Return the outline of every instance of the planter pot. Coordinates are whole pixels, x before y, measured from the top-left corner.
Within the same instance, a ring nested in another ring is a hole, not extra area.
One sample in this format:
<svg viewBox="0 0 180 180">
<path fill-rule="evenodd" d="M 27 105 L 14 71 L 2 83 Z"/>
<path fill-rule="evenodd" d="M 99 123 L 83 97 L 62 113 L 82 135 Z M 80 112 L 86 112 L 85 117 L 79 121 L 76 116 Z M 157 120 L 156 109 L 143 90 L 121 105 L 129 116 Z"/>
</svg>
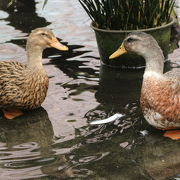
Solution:
<svg viewBox="0 0 180 180">
<path fill-rule="evenodd" d="M 171 32 L 171 27 L 174 23 L 174 19 L 172 18 L 170 22 L 167 24 L 159 27 L 146 29 L 134 30 L 129 30 L 125 31 L 119 30 L 110 30 L 100 29 L 96 27 L 95 27 L 93 23 L 91 25 L 92 28 L 95 32 L 97 43 L 101 61 L 102 64 L 112 67 L 117 68 L 140 68 L 145 66 L 145 62 L 143 58 L 137 55 L 133 54 L 125 54 L 121 56 L 115 60 L 109 60 L 109 56 L 118 49 L 125 37 L 131 32 L 138 32 L 142 31 L 150 34 L 156 39 L 163 51 L 165 57 L 167 57 L 168 53 L 170 40 Z"/>
</svg>

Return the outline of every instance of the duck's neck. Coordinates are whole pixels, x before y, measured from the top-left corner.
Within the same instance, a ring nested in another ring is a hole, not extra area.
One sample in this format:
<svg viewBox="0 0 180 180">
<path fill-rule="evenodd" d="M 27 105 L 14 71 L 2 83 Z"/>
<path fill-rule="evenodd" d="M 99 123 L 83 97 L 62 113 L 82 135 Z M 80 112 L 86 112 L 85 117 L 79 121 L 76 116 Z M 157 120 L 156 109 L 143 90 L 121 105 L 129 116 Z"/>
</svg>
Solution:
<svg viewBox="0 0 180 180">
<path fill-rule="evenodd" d="M 148 52 L 144 57 L 146 62 L 146 66 L 144 76 L 145 78 L 148 75 L 152 75 L 154 74 L 161 75 L 163 74 L 164 64 L 164 56 L 160 48 L 157 48 L 157 49 L 152 52 L 152 54 L 149 50 L 149 54 Z"/>
<path fill-rule="evenodd" d="M 39 46 L 35 46 L 28 44 L 27 45 L 26 49 L 27 53 L 27 58 L 28 62 L 27 63 L 27 67 L 33 69 L 39 69 L 43 68 L 42 61 L 42 55 L 43 49 Z"/>
</svg>

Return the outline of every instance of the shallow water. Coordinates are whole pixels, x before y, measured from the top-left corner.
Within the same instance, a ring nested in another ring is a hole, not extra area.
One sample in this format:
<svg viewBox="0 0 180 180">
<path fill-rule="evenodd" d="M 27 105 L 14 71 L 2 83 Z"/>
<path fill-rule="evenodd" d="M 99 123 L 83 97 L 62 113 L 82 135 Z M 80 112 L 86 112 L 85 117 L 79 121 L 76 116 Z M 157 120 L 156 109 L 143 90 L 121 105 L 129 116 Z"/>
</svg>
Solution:
<svg viewBox="0 0 180 180">
<path fill-rule="evenodd" d="M 34 7 L 33 2 L 22 12 L 21 6 L 13 11 L 8 10 L 4 4 L 0 4 L 1 9 L 0 14 L 1 18 L 0 23 L 0 59 L 17 59 L 21 62 L 26 62 L 25 45 L 27 35 L 31 30 L 37 27 L 46 26 L 52 29 L 58 38 L 70 48 L 70 52 L 60 52 L 53 49 L 44 50 L 44 66 L 49 74 L 50 84 L 47 97 L 41 108 L 31 112 L 27 112 L 25 115 L 14 120 L 10 120 L 0 119 L 0 179 L 4 180 L 35 179 L 49 180 L 64 179 L 117 180 L 176 180 L 180 179 L 180 142 L 171 140 L 163 137 L 161 131 L 156 130 L 148 125 L 145 121 L 139 107 L 139 99 L 143 70 L 124 71 L 100 66 L 99 55 L 97 49 L 94 33 L 89 26 L 90 22 L 86 14 L 77 1 L 71 0 L 50 0 L 42 10 L 43 1 L 37 1 Z M 87 124 L 93 120 L 104 119 L 118 112 L 124 116 L 110 124 L 95 126 L 91 126 Z"/>
</svg>

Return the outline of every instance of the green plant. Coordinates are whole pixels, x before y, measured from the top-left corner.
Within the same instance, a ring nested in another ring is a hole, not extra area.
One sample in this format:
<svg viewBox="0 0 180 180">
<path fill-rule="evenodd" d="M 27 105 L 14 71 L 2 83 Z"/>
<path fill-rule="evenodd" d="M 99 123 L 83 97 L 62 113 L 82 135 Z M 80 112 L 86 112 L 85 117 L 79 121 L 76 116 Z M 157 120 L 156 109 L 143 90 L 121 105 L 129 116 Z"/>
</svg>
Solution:
<svg viewBox="0 0 180 180">
<path fill-rule="evenodd" d="M 169 22 L 171 13 L 172 12 L 175 1 L 176 0 L 79 0 L 79 1 L 91 19 L 92 21 L 98 28 L 116 30 L 133 30 L 149 28 L 157 27 Z"/>
<path fill-rule="evenodd" d="M 13 5 L 14 2 L 15 4 L 16 0 L 9 0 L 8 4 L 8 8 L 9 7 Z"/>
</svg>

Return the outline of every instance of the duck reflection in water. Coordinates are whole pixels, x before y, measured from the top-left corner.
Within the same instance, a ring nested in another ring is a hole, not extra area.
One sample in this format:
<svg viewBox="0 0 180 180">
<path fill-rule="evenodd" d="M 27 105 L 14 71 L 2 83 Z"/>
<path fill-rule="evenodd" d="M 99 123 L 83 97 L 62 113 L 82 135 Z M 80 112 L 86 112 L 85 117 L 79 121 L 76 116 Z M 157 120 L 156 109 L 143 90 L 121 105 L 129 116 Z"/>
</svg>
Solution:
<svg viewBox="0 0 180 180">
<path fill-rule="evenodd" d="M 61 143 L 56 145 L 52 124 L 45 109 L 41 107 L 32 111 L 27 111 L 24 116 L 17 117 L 16 120 L 8 121 L 4 118 L 0 119 L 1 123 L 0 132 L 0 154 L 1 166 L 0 168 L 1 178 L 8 179 L 12 177 L 15 179 L 28 178 L 39 177 L 39 175 L 43 176 L 61 178 L 76 177 L 83 176 L 83 173 L 72 163 L 71 154 L 72 153 L 68 154 L 69 151 L 61 147 Z"/>
<path fill-rule="evenodd" d="M 26 111 L 26 115 L 18 117 L 15 121 L 8 121 L 4 118 L 1 119 L 1 125 L 0 130 L 1 128 L 0 135 L 0 139 L 1 143 L 5 143 L 7 148 L 7 150 L 13 150 L 14 148 L 19 146 L 19 148 L 27 143 L 27 147 L 29 142 L 30 147 L 32 142 L 33 147 L 35 144 L 35 148 L 41 148 L 43 149 L 51 144 L 52 144 L 53 135 L 54 135 L 51 123 L 48 116 L 46 110 L 42 107 L 39 108 L 31 111 Z"/>
<path fill-rule="evenodd" d="M 93 114 L 97 114 L 99 107 L 103 107 L 105 116 L 99 115 L 98 119 L 102 119 L 96 121 L 96 119 L 91 117 L 90 124 L 101 124 L 117 120 L 119 121 L 119 127 L 123 124 L 124 120 L 122 120 L 122 118 L 127 120 L 129 119 L 132 123 L 136 121 L 138 119 L 133 115 L 139 114 L 138 110 L 138 98 L 140 95 L 140 90 L 142 78 L 141 76 L 143 72 L 144 71 L 133 71 L 129 72 L 129 70 L 125 70 L 113 69 L 106 66 L 102 65 L 100 70 L 100 74 L 99 87 L 95 95 L 97 101 L 101 103 L 100 106 L 90 111 L 87 113 L 91 116 L 95 116 Z M 133 88 L 133 92 L 128 90 Z M 130 81 L 131 83 L 128 82 Z"/>
<path fill-rule="evenodd" d="M 4 118 L 0 120 L 1 121 L 0 132 L 0 149 L 1 169 L 0 167 L 1 178 L 8 179 L 15 178 L 13 179 L 30 178 L 36 175 L 36 173 L 40 173 L 41 171 L 38 166 L 43 163 L 42 159 L 46 159 L 49 155 L 53 153 L 50 147 L 53 141 L 53 135 L 54 135 L 51 123 L 48 117 L 48 115 L 45 109 L 41 107 L 35 110 L 26 112 L 24 116 L 19 117 L 14 121 L 8 121 Z M 33 167 L 36 167 L 35 171 Z"/>
<path fill-rule="evenodd" d="M 154 135 L 150 135 L 152 136 L 147 136 L 145 139 L 145 145 L 142 147 L 141 145 L 141 150 L 136 152 L 140 159 L 142 159 L 141 164 L 140 162 L 140 167 L 145 169 L 146 172 L 154 179 L 163 180 L 174 176 L 178 177 L 178 175 L 180 171 L 180 153 L 179 149 L 180 145 L 180 142 L 167 139 L 163 141 L 161 140 L 163 139 Z"/>
</svg>

